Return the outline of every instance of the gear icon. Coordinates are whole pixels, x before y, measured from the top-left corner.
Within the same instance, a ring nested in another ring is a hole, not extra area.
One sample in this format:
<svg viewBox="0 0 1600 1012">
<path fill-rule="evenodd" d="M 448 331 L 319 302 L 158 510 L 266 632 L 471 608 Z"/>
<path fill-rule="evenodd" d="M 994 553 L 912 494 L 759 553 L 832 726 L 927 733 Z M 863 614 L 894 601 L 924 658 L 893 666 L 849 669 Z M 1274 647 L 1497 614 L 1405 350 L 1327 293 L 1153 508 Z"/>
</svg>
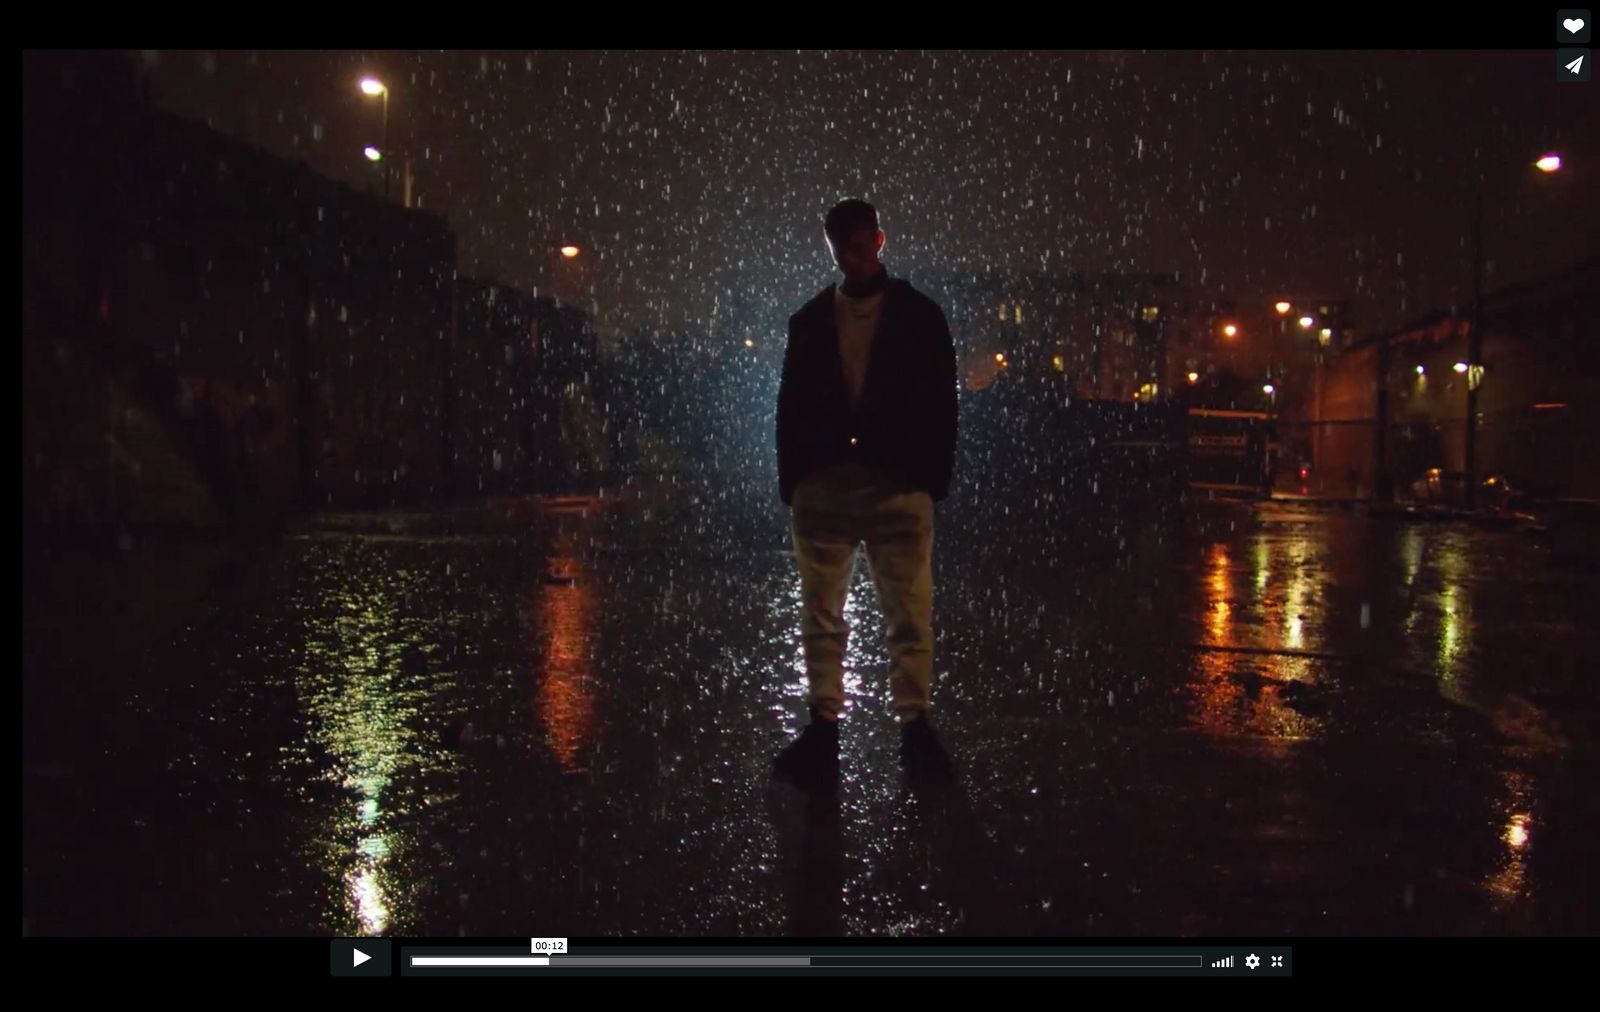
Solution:
<svg viewBox="0 0 1600 1012">
<path fill-rule="evenodd" d="M 1248 967 L 1253 970 L 1260 966 L 1261 960 L 1256 954 L 1252 953 L 1246 957 L 1245 962 Z"/>
</svg>

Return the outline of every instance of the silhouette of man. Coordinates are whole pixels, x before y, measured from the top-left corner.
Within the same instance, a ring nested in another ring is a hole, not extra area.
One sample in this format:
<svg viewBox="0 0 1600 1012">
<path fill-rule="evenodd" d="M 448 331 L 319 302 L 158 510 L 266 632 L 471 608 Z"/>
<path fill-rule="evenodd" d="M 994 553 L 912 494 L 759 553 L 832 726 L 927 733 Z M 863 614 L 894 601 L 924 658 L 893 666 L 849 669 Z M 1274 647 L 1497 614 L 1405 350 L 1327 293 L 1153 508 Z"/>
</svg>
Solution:
<svg viewBox="0 0 1600 1012">
<path fill-rule="evenodd" d="M 939 305 L 901 279 L 890 278 L 880 258 L 886 240 L 872 204 L 848 199 L 827 212 L 824 232 L 844 283 L 829 286 L 790 318 L 776 422 L 781 499 L 791 510 L 792 537 L 802 590 L 802 632 L 811 724 L 776 760 L 777 777 L 804 786 L 837 780 L 838 720 L 845 711 L 843 665 L 849 629 L 843 616 L 858 545 L 864 543 L 880 605 L 886 617 L 892 705 L 902 729 L 901 755 L 909 773 L 947 779 L 951 765 L 929 722 L 933 665 L 932 586 L 933 504 L 948 496 L 953 470 L 957 423 L 957 376 L 953 340 Z"/>
</svg>

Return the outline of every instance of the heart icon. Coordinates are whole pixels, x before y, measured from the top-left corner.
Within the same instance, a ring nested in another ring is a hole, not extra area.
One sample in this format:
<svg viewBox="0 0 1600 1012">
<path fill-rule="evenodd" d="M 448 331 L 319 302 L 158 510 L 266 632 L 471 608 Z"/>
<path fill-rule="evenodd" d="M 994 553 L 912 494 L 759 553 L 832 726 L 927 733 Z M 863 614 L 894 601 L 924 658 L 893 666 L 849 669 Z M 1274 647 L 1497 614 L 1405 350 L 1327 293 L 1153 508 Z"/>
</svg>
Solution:
<svg viewBox="0 0 1600 1012">
<path fill-rule="evenodd" d="M 1585 22 L 1581 19 L 1567 19 L 1563 22 L 1563 26 L 1572 34 L 1577 34 L 1584 26 Z"/>
</svg>

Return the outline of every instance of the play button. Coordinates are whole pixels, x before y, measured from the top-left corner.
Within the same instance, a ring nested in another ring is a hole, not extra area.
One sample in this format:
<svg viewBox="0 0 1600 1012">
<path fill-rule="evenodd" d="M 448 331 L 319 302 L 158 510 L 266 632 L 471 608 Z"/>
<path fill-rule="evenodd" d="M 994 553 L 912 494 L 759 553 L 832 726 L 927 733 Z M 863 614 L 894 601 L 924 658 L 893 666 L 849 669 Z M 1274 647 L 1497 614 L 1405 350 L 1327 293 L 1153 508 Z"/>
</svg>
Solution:
<svg viewBox="0 0 1600 1012">
<path fill-rule="evenodd" d="M 332 941 L 330 972 L 336 976 L 387 977 L 392 975 L 391 941 L 383 939 L 362 938 L 358 939 L 337 939 Z"/>
</svg>

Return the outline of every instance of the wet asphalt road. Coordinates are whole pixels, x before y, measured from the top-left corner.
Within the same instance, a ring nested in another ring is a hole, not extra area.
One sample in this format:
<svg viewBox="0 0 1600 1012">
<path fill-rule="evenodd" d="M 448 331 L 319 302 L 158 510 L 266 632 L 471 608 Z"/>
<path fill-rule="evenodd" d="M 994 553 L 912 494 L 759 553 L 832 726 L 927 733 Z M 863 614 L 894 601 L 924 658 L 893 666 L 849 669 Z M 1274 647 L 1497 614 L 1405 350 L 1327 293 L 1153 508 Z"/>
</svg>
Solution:
<svg viewBox="0 0 1600 1012">
<path fill-rule="evenodd" d="M 616 504 L 512 500 L 429 513 L 318 517 L 290 536 L 245 547 L 146 537 L 108 553 L 30 547 L 25 568 L 24 933 L 40 934 L 525 936 L 1535 934 L 1599 929 L 1595 582 L 1535 532 L 1405 522 L 1285 505 L 1203 504 L 1165 518 L 1104 512 L 1044 521 L 942 504 L 936 523 L 936 724 L 959 769 L 952 788 L 912 791 L 897 764 L 879 612 L 862 555 L 848 609 L 852 635 L 840 794 L 818 799 L 769 781 L 770 763 L 803 719 L 797 583 L 781 511 L 680 498 Z"/>
</svg>

